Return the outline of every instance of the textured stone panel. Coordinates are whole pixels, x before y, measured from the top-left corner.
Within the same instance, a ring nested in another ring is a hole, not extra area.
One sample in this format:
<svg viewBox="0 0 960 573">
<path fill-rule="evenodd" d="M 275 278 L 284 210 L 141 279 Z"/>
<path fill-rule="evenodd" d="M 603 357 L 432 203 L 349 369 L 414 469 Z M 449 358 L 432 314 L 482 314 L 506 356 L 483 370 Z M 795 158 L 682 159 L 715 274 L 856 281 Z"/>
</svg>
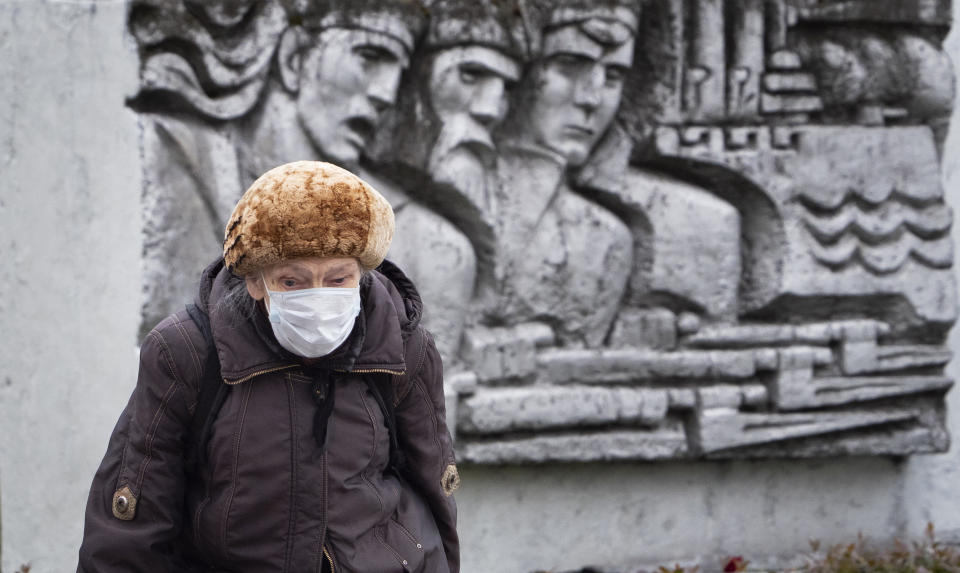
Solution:
<svg viewBox="0 0 960 573">
<path fill-rule="evenodd" d="M 397 234 L 389 256 L 410 273 L 426 301 L 425 323 L 434 331 L 448 371 L 448 415 L 462 458 L 478 463 L 911 453 L 943 450 L 948 443 L 942 416 L 943 395 L 951 387 L 945 339 L 957 316 L 951 210 L 945 203 L 939 175 L 944 131 L 954 94 L 952 71 L 941 44 L 949 26 L 950 2 L 770 0 L 510 0 L 424 0 L 421 10 L 407 2 L 296 3 L 262 0 L 211 4 L 177 0 L 160 12 L 157 0 L 132 0 L 127 24 L 141 55 L 141 82 L 129 104 L 140 116 L 144 148 L 145 328 L 190 298 L 194 274 L 218 252 L 224 218 L 247 184 L 274 164 L 303 158 L 331 160 L 358 171 L 386 196 L 397 213 Z"/>
<path fill-rule="evenodd" d="M 482 392 L 464 400 L 458 411 L 458 431 L 462 433 L 493 434 L 515 431 L 598 425 L 619 424 L 656 425 L 666 417 L 668 403 L 667 391 L 654 389 L 578 387 L 554 387 L 506 388 Z"/>
</svg>

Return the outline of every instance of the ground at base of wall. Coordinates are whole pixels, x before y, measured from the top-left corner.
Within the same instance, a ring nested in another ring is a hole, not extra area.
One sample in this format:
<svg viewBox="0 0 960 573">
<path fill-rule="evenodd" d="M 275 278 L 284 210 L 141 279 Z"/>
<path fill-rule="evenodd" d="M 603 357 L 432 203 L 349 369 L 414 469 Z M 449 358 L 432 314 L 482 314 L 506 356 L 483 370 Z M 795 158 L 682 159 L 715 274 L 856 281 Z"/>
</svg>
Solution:
<svg viewBox="0 0 960 573">
<path fill-rule="evenodd" d="M 923 536 L 916 540 L 903 541 L 896 539 L 882 544 L 859 536 L 852 542 L 827 544 L 811 540 L 809 553 L 787 560 L 772 560 L 766 564 L 751 562 L 748 556 L 737 555 L 711 559 L 702 559 L 695 563 L 665 565 L 624 569 L 610 569 L 589 567 L 568 571 L 537 571 L 532 573 L 732 573 L 740 572 L 771 573 L 960 573 L 960 539 L 947 541 L 936 538 L 933 524 L 928 524 Z"/>
</svg>

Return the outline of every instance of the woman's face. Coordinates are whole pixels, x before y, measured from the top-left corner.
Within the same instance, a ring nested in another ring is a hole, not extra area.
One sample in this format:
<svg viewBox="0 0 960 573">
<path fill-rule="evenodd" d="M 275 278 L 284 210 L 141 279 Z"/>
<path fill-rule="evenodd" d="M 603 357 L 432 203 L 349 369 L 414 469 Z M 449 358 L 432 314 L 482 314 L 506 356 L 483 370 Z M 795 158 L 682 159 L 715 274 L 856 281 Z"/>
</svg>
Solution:
<svg viewBox="0 0 960 573">
<path fill-rule="evenodd" d="M 246 276 L 247 291 L 256 300 L 270 299 L 266 289 L 273 291 L 290 291 L 322 287 L 336 287 L 351 288 L 359 286 L 362 270 L 357 259 L 350 257 L 308 257 L 283 262 L 264 269 L 259 273 Z"/>
</svg>

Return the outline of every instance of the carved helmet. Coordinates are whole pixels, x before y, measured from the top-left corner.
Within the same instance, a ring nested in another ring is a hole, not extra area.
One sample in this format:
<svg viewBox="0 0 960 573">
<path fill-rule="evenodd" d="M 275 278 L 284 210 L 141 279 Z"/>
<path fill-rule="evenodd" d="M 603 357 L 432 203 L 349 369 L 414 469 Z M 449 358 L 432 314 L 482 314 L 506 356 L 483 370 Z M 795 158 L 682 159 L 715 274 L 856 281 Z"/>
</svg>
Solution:
<svg viewBox="0 0 960 573">
<path fill-rule="evenodd" d="M 423 46 L 429 50 L 438 50 L 450 47 L 466 45 L 482 45 L 498 50 L 518 60 L 524 56 L 522 30 L 518 0 L 424 0 L 430 18 Z"/>
<path fill-rule="evenodd" d="M 227 267 L 236 275 L 246 275 L 282 261 L 305 257 L 354 257 L 366 269 L 376 268 L 383 260 L 391 243 L 394 231 L 394 215 L 391 207 L 384 197 L 367 183 L 352 173 L 333 164 L 316 161 L 298 161 L 273 168 L 257 179 L 242 196 L 229 219 L 225 232 L 223 256 Z"/>
<path fill-rule="evenodd" d="M 291 21 L 301 23 L 305 28 L 317 31 L 339 27 L 371 30 L 392 36 L 407 48 L 408 53 L 412 52 L 426 24 L 427 14 L 420 0 L 281 0 L 290 16 Z"/>
<path fill-rule="evenodd" d="M 584 25 L 593 20 L 602 20 L 614 25 L 605 27 L 597 40 L 606 43 L 618 44 L 637 34 L 642 0 L 521 0 L 523 8 L 523 15 L 531 56 L 535 57 L 541 51 L 544 31 L 568 25 Z M 586 29 L 591 36 L 600 31 L 592 28 Z"/>
</svg>

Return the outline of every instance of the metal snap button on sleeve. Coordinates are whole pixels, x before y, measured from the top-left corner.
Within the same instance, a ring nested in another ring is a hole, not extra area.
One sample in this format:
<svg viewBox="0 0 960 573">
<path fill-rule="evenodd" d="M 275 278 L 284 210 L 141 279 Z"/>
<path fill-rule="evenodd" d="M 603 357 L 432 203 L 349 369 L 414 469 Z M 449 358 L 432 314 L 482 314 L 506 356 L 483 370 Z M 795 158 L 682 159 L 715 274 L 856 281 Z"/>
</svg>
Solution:
<svg viewBox="0 0 960 573">
<path fill-rule="evenodd" d="M 115 492 L 113 497 L 112 510 L 114 517 L 121 520 L 132 520 L 136 515 L 137 498 L 133 493 L 129 486 L 125 486 Z"/>
</svg>

